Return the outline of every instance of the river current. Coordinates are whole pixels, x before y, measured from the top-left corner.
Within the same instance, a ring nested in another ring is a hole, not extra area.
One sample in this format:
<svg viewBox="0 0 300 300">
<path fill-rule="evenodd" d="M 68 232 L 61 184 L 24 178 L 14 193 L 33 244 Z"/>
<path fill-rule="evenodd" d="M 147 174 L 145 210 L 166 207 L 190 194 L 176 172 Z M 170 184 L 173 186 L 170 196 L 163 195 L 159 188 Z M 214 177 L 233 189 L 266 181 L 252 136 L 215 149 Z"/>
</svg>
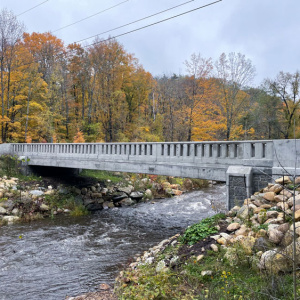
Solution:
<svg viewBox="0 0 300 300">
<path fill-rule="evenodd" d="M 63 299 L 67 296 L 73 296 L 95 290 L 100 283 L 112 283 L 123 265 L 129 262 L 135 254 L 141 253 L 164 239 L 176 234 L 189 225 L 214 214 L 211 203 L 225 203 L 226 195 L 226 186 L 215 186 L 172 198 L 140 204 L 134 207 L 115 208 L 101 211 L 92 215 L 75 218 L 64 216 L 27 223 L 0 227 L 0 300 L 53 300 Z"/>
</svg>

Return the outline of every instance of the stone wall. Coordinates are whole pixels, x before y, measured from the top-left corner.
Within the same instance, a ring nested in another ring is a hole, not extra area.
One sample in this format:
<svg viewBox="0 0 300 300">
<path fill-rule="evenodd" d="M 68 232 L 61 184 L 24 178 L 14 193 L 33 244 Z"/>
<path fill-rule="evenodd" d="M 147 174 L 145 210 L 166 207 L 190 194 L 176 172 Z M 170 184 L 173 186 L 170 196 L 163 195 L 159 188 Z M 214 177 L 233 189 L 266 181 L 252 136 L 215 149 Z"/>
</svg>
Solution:
<svg viewBox="0 0 300 300">
<path fill-rule="evenodd" d="M 253 193 L 259 191 L 269 185 L 267 184 L 272 182 L 272 176 L 267 174 L 253 174 Z"/>
<path fill-rule="evenodd" d="M 235 205 L 239 205 L 239 206 L 243 204 L 245 198 L 247 198 L 246 178 L 246 176 L 229 176 L 229 184 L 228 193 L 229 203 L 229 207 L 234 207 Z"/>
</svg>

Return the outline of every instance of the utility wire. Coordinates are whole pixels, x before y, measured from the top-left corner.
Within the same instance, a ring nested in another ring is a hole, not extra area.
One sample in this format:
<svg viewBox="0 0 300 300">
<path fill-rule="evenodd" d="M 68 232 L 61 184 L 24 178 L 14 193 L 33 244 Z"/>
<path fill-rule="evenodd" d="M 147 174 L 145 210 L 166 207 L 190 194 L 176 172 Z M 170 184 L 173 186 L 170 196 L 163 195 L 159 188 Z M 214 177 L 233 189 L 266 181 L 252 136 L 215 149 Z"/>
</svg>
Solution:
<svg viewBox="0 0 300 300">
<path fill-rule="evenodd" d="M 166 21 L 170 20 L 189 13 L 199 10 L 206 7 L 211 6 L 218 3 L 222 1 L 223 0 L 218 0 L 202 6 L 196 8 L 177 15 L 158 21 L 142 27 L 117 35 L 113 37 L 110 37 L 106 39 L 99 41 L 93 43 L 88 45 L 82 46 L 82 48 L 86 48 L 97 44 L 111 40 L 116 38 L 122 36 L 141 30 Z M 17 66 L 19 67 L 29 65 L 34 63 L 38 63 L 40 61 L 34 60 L 31 62 L 30 62 Z M 76 51 L 72 49 L 73 50 L 69 50 L 65 51 L 65 54 Z"/>
<path fill-rule="evenodd" d="M 164 10 L 151 15 L 145 17 L 132 22 L 126 24 L 103 32 L 93 36 L 77 41 L 76 43 L 79 43 L 86 40 L 97 37 L 98 36 L 115 30 L 128 26 L 147 19 L 158 15 L 163 13 L 174 9 L 187 4 L 195 1 L 196 0 L 191 0 L 189 1 L 188 1 L 178 5 Z"/>
<path fill-rule="evenodd" d="M 164 22 L 178 17 L 204 8 L 219 3 L 217 2 L 221 2 L 223 0 L 218 0 L 202 6 L 196 8 L 185 12 L 168 18 L 158 21 L 130 31 L 128 31 L 124 33 L 99 41 L 97 41 L 88 45 L 83 46 L 83 48 L 89 47 L 100 43 L 103 42 L 105 42 L 116 38 L 119 37 L 135 32 Z"/>
<path fill-rule="evenodd" d="M 64 26 L 53 31 L 51 32 L 53 33 L 61 30 L 71 26 L 79 23 L 95 16 L 112 9 L 122 4 L 124 4 L 124 3 L 129 1 L 130 0 L 126 0 L 124 1 L 119 3 L 106 9 L 105 9 L 94 14 L 77 21 L 68 25 Z"/>
<path fill-rule="evenodd" d="M 18 17 L 36 8 L 39 6 L 40 6 L 45 3 L 49 1 L 50 0 L 47 0 L 43 2 L 25 11 L 17 15 L 17 17 Z"/>
</svg>

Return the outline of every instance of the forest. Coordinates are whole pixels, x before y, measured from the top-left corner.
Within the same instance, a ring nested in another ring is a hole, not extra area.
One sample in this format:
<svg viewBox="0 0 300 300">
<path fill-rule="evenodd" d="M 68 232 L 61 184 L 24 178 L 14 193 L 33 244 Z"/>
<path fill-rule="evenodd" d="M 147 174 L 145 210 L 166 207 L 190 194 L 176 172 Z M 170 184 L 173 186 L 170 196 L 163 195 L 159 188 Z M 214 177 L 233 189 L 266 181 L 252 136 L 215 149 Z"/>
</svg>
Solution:
<svg viewBox="0 0 300 300">
<path fill-rule="evenodd" d="M 300 85 L 300 73 L 279 72 L 275 78 L 266 78 L 259 87 L 250 86 L 257 70 L 251 60 L 241 53 L 221 53 L 216 61 L 204 57 L 199 53 L 194 53 L 184 62 L 185 74 L 178 74 L 155 76 L 146 71 L 135 56 L 124 49 L 123 45 L 112 37 L 105 40 L 95 39 L 91 45 L 85 46 L 76 43 L 68 45 L 51 33 L 26 33 L 23 26 L 12 13 L 4 9 L 0 13 L 0 83 L 1 105 L 0 122 L 1 142 L 57 142 L 138 142 L 223 140 L 272 139 L 300 137 L 299 121 Z"/>
</svg>

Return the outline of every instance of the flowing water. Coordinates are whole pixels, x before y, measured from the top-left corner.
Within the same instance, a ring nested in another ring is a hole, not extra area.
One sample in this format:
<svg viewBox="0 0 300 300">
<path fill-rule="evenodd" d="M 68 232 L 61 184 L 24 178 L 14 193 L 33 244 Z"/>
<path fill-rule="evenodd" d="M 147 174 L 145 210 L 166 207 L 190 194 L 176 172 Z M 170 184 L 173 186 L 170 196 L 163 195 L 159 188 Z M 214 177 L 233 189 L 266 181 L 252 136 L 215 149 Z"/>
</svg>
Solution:
<svg viewBox="0 0 300 300">
<path fill-rule="evenodd" d="M 25 224 L 17 224 L 0 227 L 0 300 L 41 300 L 64 299 L 67 295 L 72 296 L 91 291 L 102 282 L 112 283 L 118 272 L 136 253 L 141 253 L 166 238 L 180 232 L 183 228 L 215 213 L 211 207 L 211 202 L 224 203 L 226 198 L 226 191 L 225 186 L 216 186 L 169 199 L 157 200 L 153 203 L 142 203 L 135 207 L 117 208 L 101 211 L 97 214 L 76 218 L 63 216 L 52 219 L 47 219 Z"/>
</svg>

